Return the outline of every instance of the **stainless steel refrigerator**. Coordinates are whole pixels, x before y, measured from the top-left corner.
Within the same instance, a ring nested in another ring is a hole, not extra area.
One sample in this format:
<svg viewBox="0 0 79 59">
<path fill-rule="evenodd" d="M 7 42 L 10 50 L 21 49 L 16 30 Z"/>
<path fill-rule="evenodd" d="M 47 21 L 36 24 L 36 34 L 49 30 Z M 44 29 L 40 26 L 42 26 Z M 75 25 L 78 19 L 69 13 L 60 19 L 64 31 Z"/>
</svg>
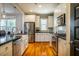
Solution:
<svg viewBox="0 0 79 59">
<path fill-rule="evenodd" d="M 35 22 L 25 22 L 24 25 L 24 33 L 28 35 L 29 39 L 29 42 L 35 42 Z"/>
</svg>

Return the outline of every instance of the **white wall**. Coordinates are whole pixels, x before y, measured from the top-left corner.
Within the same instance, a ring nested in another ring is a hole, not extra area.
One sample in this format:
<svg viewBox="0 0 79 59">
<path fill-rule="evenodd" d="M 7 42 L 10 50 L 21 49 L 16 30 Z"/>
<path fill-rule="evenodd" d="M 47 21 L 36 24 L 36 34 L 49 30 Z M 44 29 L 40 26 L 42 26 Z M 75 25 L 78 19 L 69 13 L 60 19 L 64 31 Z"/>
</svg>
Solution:
<svg viewBox="0 0 79 59">
<path fill-rule="evenodd" d="M 66 10 L 66 47 L 67 45 L 66 53 L 69 57 L 70 53 L 70 17 L 71 19 L 70 14 L 70 3 L 69 3 L 67 4 L 66 5 L 67 9 Z"/>
<path fill-rule="evenodd" d="M 22 30 L 24 32 L 24 13 L 21 9 L 17 4 L 12 4 L 13 6 L 15 6 L 17 11 L 18 11 L 18 14 L 16 14 L 16 27 L 17 27 L 17 29 L 19 29 L 17 30 L 17 33 Z M 18 31 L 18 30 L 20 30 Z"/>
<path fill-rule="evenodd" d="M 53 27 L 54 25 L 54 17 L 52 16 L 48 16 L 48 27 Z"/>
<path fill-rule="evenodd" d="M 40 27 L 40 16 L 36 16 L 35 23 L 35 27 Z"/>
<path fill-rule="evenodd" d="M 22 30 L 22 16 L 23 15 L 19 14 L 17 15 L 16 16 L 16 31 L 17 33 Z"/>
<path fill-rule="evenodd" d="M 34 15 L 25 15 L 24 18 L 24 22 L 35 22 L 35 20 L 36 16 Z"/>
</svg>

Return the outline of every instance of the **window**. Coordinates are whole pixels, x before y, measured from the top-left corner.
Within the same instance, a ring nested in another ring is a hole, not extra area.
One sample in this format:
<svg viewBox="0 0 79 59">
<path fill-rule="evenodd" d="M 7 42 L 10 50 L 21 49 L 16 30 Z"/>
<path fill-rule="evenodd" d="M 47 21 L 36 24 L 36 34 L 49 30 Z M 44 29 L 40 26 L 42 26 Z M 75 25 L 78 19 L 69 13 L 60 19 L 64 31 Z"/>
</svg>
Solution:
<svg viewBox="0 0 79 59">
<path fill-rule="evenodd" d="M 0 20 L 0 30 L 6 30 L 6 20 Z"/>
<path fill-rule="evenodd" d="M 9 31 L 13 30 L 14 27 L 15 29 L 16 25 L 16 20 L 14 19 L 11 19 L 7 20 L 7 30 Z"/>
<path fill-rule="evenodd" d="M 41 19 L 41 30 L 47 30 L 47 19 Z"/>
<path fill-rule="evenodd" d="M 0 19 L 0 30 L 11 31 L 12 31 L 12 29 L 16 27 L 16 19 Z"/>
</svg>

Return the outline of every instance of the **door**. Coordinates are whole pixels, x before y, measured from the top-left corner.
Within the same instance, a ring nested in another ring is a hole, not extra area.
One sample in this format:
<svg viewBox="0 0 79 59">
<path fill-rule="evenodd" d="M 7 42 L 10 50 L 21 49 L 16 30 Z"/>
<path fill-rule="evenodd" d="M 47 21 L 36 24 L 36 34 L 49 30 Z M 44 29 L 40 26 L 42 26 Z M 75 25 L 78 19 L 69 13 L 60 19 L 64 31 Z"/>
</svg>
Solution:
<svg viewBox="0 0 79 59">
<path fill-rule="evenodd" d="M 79 5 L 77 6 L 76 6 L 74 10 L 75 14 L 73 15 L 75 15 L 74 28 L 74 55 L 79 56 Z"/>
<path fill-rule="evenodd" d="M 75 3 L 71 3 L 70 6 L 70 44 L 69 42 L 70 46 L 70 54 L 71 56 L 78 55 L 79 55 L 79 48 L 78 50 L 79 46 L 78 48 L 79 42 L 79 38 L 78 40 L 79 36 L 78 38 L 79 34 L 79 6 L 78 8 L 79 4 Z"/>
</svg>

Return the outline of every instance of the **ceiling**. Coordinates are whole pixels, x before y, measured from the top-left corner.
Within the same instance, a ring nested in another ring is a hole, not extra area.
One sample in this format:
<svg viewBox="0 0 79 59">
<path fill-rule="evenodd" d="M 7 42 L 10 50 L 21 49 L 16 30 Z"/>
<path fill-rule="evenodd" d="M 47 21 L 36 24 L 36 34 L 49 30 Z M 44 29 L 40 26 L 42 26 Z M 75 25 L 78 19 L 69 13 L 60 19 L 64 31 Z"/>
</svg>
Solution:
<svg viewBox="0 0 79 59">
<path fill-rule="evenodd" d="M 41 14 L 52 14 L 57 6 L 58 5 L 60 4 L 57 3 L 19 3 L 18 6 L 22 9 L 24 13 L 28 13 Z"/>
<path fill-rule="evenodd" d="M 6 14 L 18 14 L 19 12 L 18 11 L 12 4 L 6 3 L 2 4 L 1 2 L 0 7 L 0 13 L 3 13 L 4 10 Z"/>
</svg>

